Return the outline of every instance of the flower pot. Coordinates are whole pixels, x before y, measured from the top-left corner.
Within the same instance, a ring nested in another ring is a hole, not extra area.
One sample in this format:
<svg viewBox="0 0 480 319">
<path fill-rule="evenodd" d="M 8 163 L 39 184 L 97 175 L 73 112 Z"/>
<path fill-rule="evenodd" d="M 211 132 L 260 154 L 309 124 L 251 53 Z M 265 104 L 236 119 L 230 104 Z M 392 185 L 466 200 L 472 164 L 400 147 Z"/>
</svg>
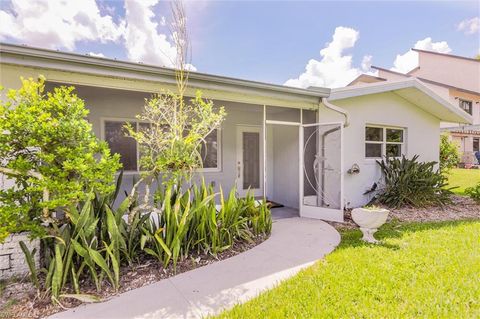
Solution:
<svg viewBox="0 0 480 319">
<path fill-rule="evenodd" d="M 371 243 L 378 243 L 378 241 L 374 238 L 374 234 L 378 229 L 381 226 L 387 221 L 389 210 L 380 208 L 378 209 L 354 208 L 351 213 L 353 221 L 359 226 L 363 234 L 362 240 Z"/>
</svg>

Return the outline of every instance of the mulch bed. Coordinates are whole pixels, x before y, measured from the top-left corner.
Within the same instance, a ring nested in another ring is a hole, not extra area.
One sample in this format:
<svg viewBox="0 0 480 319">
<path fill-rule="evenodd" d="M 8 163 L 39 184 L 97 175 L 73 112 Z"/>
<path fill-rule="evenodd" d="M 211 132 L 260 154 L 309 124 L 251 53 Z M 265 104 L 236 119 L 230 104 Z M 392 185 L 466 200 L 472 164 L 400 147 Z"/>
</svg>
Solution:
<svg viewBox="0 0 480 319">
<path fill-rule="evenodd" d="M 452 195 L 452 203 L 442 206 L 431 206 L 422 208 L 406 207 L 391 210 L 388 221 L 396 220 L 402 222 L 432 222 L 461 220 L 474 219 L 480 219 L 480 203 L 477 203 L 470 198 L 465 196 Z M 345 229 L 355 229 L 359 227 L 351 220 L 350 212 L 347 212 L 345 216 L 345 223 L 328 222 L 338 230 Z"/>
<path fill-rule="evenodd" d="M 95 287 L 92 282 L 88 281 L 80 282 L 82 289 L 82 293 L 94 295 L 105 301 L 113 297 L 118 294 L 150 284 L 154 283 L 166 278 L 213 263 L 217 261 L 227 259 L 250 249 L 266 240 L 267 236 L 258 236 L 252 243 L 244 242 L 238 242 L 230 249 L 219 254 L 215 257 L 210 255 L 194 255 L 187 259 L 178 262 L 175 272 L 172 266 L 164 269 L 158 261 L 145 256 L 141 261 L 130 267 L 122 267 L 120 275 L 120 288 L 118 292 L 115 292 L 108 282 L 104 282 L 101 291 L 97 292 Z M 75 299 L 61 299 L 61 306 L 52 304 L 49 297 L 37 295 L 36 288 L 29 282 L 29 278 L 25 277 L 5 283 L 5 286 L 0 289 L 0 318 L 42 318 L 52 314 L 58 312 L 80 305 L 82 302 Z"/>
</svg>

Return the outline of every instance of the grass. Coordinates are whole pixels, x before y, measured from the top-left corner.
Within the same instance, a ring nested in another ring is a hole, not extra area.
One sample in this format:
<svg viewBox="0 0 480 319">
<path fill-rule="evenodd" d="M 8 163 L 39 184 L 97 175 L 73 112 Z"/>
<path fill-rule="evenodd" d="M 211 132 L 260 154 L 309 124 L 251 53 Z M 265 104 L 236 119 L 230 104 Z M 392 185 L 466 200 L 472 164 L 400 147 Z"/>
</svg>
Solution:
<svg viewBox="0 0 480 319">
<path fill-rule="evenodd" d="M 480 169 L 452 169 L 449 174 L 449 186 L 458 186 L 458 188 L 451 190 L 455 193 L 461 195 L 465 195 L 465 188 L 476 186 L 475 185 L 480 182 Z"/>
<path fill-rule="evenodd" d="M 360 241 L 361 233 L 357 230 L 342 231 L 342 243 L 334 252 L 321 261 L 269 291 L 248 302 L 222 314 L 223 318 L 415 318 L 480 318 L 480 221 L 464 221 L 458 222 L 424 223 L 401 224 L 393 223 L 385 225 L 376 235 L 383 243 L 379 245 L 366 244 Z"/>
</svg>

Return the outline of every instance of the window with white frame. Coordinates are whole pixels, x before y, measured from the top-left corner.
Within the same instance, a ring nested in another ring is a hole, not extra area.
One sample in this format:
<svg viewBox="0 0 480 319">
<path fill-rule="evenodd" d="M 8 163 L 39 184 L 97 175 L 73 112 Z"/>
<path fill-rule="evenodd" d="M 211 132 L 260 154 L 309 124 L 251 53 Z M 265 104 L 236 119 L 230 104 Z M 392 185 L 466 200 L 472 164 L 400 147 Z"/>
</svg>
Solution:
<svg viewBox="0 0 480 319">
<path fill-rule="evenodd" d="M 220 157 L 221 137 L 220 130 L 216 129 L 209 134 L 205 137 L 204 142 L 201 146 L 200 153 L 203 163 L 203 171 L 220 171 L 220 165 L 221 161 Z"/>
<path fill-rule="evenodd" d="M 123 165 L 123 169 L 126 171 L 139 171 L 140 148 L 137 142 L 132 138 L 126 135 L 127 131 L 124 127 L 126 123 L 130 123 L 135 130 L 147 129 L 150 125 L 149 123 L 141 122 L 135 120 L 111 119 L 106 119 L 103 123 L 103 135 L 105 140 L 108 144 L 112 152 L 120 155 L 120 161 Z M 204 171 L 216 171 L 220 170 L 220 134 L 219 130 L 215 130 L 205 138 L 205 143 L 202 144 L 200 152 L 203 162 Z"/>
<path fill-rule="evenodd" d="M 399 157 L 404 153 L 405 141 L 404 143 L 405 135 L 405 130 L 402 128 L 384 127 L 383 126 L 371 126 L 366 126 L 365 131 L 365 158 L 380 158 L 385 156 L 390 157 Z"/>
<path fill-rule="evenodd" d="M 459 99 L 459 104 L 460 108 L 471 115 L 473 115 L 473 105 L 472 101 L 465 100 L 461 99 Z"/>
</svg>

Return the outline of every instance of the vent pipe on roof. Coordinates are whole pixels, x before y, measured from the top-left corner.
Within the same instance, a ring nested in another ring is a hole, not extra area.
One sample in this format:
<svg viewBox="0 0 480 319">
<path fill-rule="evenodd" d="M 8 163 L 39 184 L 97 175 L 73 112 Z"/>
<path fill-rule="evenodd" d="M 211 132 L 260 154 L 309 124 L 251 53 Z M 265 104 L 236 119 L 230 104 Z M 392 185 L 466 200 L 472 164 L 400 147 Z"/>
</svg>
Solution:
<svg viewBox="0 0 480 319">
<path fill-rule="evenodd" d="M 320 102 L 324 104 L 325 106 L 326 107 L 332 110 L 341 114 L 345 117 L 344 126 L 344 127 L 348 127 L 350 125 L 349 118 L 349 112 L 344 109 L 338 106 L 332 104 L 326 99 L 328 98 L 321 98 Z"/>
</svg>

